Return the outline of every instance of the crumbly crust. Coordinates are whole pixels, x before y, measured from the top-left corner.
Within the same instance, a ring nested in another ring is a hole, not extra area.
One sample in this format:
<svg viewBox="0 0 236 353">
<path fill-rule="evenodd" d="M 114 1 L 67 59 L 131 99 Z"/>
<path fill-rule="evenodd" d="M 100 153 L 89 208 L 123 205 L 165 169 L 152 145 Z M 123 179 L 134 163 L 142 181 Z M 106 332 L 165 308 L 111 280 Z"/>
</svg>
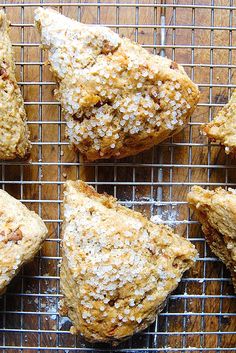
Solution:
<svg viewBox="0 0 236 353">
<path fill-rule="evenodd" d="M 113 197 L 99 194 L 91 187 L 81 181 L 69 181 L 65 183 L 64 202 L 61 278 L 61 289 L 64 296 L 63 303 L 63 310 L 70 318 L 73 324 L 72 333 L 81 333 L 88 341 L 117 342 L 145 328 L 154 321 L 157 313 L 163 308 L 166 298 L 177 286 L 184 272 L 192 266 L 197 254 L 195 247 L 187 240 L 175 234 L 172 229 L 164 225 L 156 225 L 138 213 L 119 205 Z"/>
<path fill-rule="evenodd" d="M 0 11 L 0 159 L 4 159 L 8 160 L 18 158 L 25 158 L 29 153 L 30 148 L 29 135 L 29 131 L 26 122 L 26 115 L 22 96 L 15 77 L 15 67 L 12 47 L 8 33 L 9 31 L 9 24 L 3 11 Z"/>
<path fill-rule="evenodd" d="M 61 102 L 64 115 L 67 122 L 67 134 L 72 145 L 84 155 L 87 160 L 93 160 L 112 157 L 121 158 L 136 154 L 147 149 L 180 131 L 184 126 L 195 108 L 199 98 L 199 92 L 197 86 L 189 79 L 182 66 L 168 59 L 148 53 L 145 49 L 126 38 L 121 38 L 115 33 L 106 27 L 84 25 L 68 18 L 50 9 L 37 8 L 35 15 L 36 24 L 40 32 L 43 47 L 49 49 L 49 63 L 59 83 L 57 98 Z"/>
<path fill-rule="evenodd" d="M 211 140 L 216 141 L 225 146 L 225 151 L 227 154 L 231 153 L 235 154 L 236 150 L 236 89 L 232 95 L 230 100 L 209 124 L 204 125 L 203 129 L 203 133 L 207 135 Z"/>
<path fill-rule="evenodd" d="M 194 186 L 188 196 L 188 201 L 191 208 L 195 211 L 198 218 L 202 225 L 202 230 L 211 249 L 225 264 L 230 271 L 235 290 L 236 292 L 236 190 L 230 189 L 227 191 L 221 188 L 218 188 L 214 191 L 205 190 L 198 186 Z"/>
<path fill-rule="evenodd" d="M 0 189 L 0 293 L 2 294 L 11 280 L 16 274 L 21 266 L 26 262 L 30 261 L 40 248 L 43 241 L 46 237 L 47 233 L 47 228 L 39 216 L 34 212 L 27 209 L 27 207 L 4 191 Z"/>
</svg>

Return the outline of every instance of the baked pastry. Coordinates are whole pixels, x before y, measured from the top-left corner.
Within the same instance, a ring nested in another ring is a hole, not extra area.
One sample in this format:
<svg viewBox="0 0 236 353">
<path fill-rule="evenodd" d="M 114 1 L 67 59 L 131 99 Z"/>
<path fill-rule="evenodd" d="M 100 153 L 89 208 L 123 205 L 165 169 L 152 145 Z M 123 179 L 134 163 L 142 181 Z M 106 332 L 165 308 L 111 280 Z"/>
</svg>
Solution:
<svg viewBox="0 0 236 353">
<path fill-rule="evenodd" d="M 177 286 L 184 272 L 192 266 L 197 254 L 195 247 L 187 240 L 176 234 L 167 226 L 154 224 L 140 214 L 118 204 L 112 196 L 98 194 L 92 187 L 81 181 L 69 181 L 65 183 L 64 204 L 61 278 L 60 284 L 64 298 L 62 304 L 63 310 L 70 318 L 73 324 L 72 333 L 80 332 L 88 341 L 111 342 L 115 343 L 145 328 L 154 321 L 157 313 L 163 308 L 166 298 Z"/>
<path fill-rule="evenodd" d="M 11 159 L 26 157 L 29 153 L 30 148 L 29 135 L 29 131 L 26 122 L 26 115 L 22 96 L 15 77 L 15 67 L 12 47 L 8 33 L 9 31 L 9 24 L 3 11 L 0 11 L 0 159 L 10 160 Z"/>
<path fill-rule="evenodd" d="M 16 274 L 22 265 L 32 259 L 40 248 L 43 241 L 46 237 L 47 233 L 47 229 L 44 223 L 41 219 L 35 212 L 31 211 L 19 201 L 17 200 L 6 192 L 0 189 L 0 294 L 2 294 L 11 280 Z"/>
<path fill-rule="evenodd" d="M 225 146 L 225 151 L 227 154 L 236 152 L 236 89 L 232 95 L 231 99 L 229 101 L 210 123 L 204 125 L 203 129 L 203 133 L 207 135 L 211 140 L 216 141 Z"/>
<path fill-rule="evenodd" d="M 205 190 L 198 186 L 194 186 L 188 196 L 188 201 L 190 206 L 195 212 L 197 217 L 201 223 L 203 232 L 208 243 L 211 249 L 225 264 L 231 273 L 233 284 L 236 292 L 236 190 L 230 189 L 227 191 L 221 188 L 218 188 L 214 191 Z"/>
<path fill-rule="evenodd" d="M 136 154 L 147 149 L 180 131 L 187 122 L 188 118 L 194 110 L 199 98 L 199 92 L 197 86 L 189 79 L 182 66 L 166 58 L 150 54 L 139 45 L 126 38 L 121 38 L 115 33 L 109 29 L 101 26 L 91 26 L 79 23 L 60 14 L 51 9 L 37 8 L 35 15 L 36 24 L 41 34 L 42 45 L 49 50 L 49 61 L 51 68 L 59 83 L 59 87 L 56 95 L 62 106 L 63 113 L 67 122 L 67 134 L 72 145 L 84 155 L 86 159 L 92 161 L 97 159 L 114 157 L 121 158 Z"/>
</svg>

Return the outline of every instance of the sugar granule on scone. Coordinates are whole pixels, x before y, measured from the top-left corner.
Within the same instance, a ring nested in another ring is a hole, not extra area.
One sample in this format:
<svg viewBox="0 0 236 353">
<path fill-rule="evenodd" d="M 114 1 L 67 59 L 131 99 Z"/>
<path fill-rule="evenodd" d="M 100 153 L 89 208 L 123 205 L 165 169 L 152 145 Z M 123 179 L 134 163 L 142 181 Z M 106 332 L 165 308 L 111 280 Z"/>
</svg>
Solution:
<svg viewBox="0 0 236 353">
<path fill-rule="evenodd" d="M 81 181 L 67 181 L 65 185 L 63 212 L 62 260 L 60 279 L 60 284 L 63 295 L 62 307 L 64 314 L 68 315 L 73 324 L 72 333 L 81 333 L 86 340 L 90 341 L 111 342 L 115 344 L 121 340 L 145 328 L 154 321 L 157 313 L 162 310 L 167 297 L 177 286 L 184 272 L 192 266 L 198 253 L 195 248 L 189 241 L 173 232 L 171 228 L 164 225 L 156 225 L 140 214 L 118 204 L 116 200 L 111 196 L 99 194 L 91 187 Z"/>
<path fill-rule="evenodd" d="M 0 159 L 9 160 L 17 158 L 24 158 L 28 155 L 30 150 L 29 131 L 26 122 L 26 112 L 25 112 L 23 99 L 15 77 L 15 67 L 12 47 L 10 39 L 8 34 L 9 30 L 9 24 L 3 11 L 0 11 Z"/>
<path fill-rule="evenodd" d="M 19 270 L 23 264 L 31 260 L 40 248 L 47 235 L 47 229 L 43 221 L 35 212 L 31 211 L 19 201 L 17 200 L 6 192 L 0 189 L 0 295 L 5 291 L 6 287 Z"/>
<path fill-rule="evenodd" d="M 63 113 L 67 122 L 67 134 L 72 145 L 84 155 L 85 159 L 92 161 L 97 159 L 114 157 L 121 158 L 139 153 L 150 148 L 183 129 L 193 111 L 199 99 L 199 92 L 197 86 L 189 79 L 182 66 L 166 58 L 151 54 L 140 46 L 126 38 L 122 38 L 108 28 L 100 26 L 85 25 L 66 17 L 51 9 L 37 8 L 35 15 L 35 20 L 40 33 L 43 47 L 49 51 L 49 62 L 59 84 L 57 96 L 62 105 Z"/>
<path fill-rule="evenodd" d="M 218 188 L 214 191 L 206 190 L 198 186 L 194 186 L 188 196 L 188 200 L 190 207 L 194 210 L 197 217 L 202 225 L 202 229 L 206 239 L 211 249 L 224 263 L 231 273 L 233 284 L 236 292 L 236 190 L 230 189 L 227 191 L 221 188 Z"/>
<path fill-rule="evenodd" d="M 203 133 L 208 136 L 209 139 L 216 141 L 225 146 L 225 151 L 227 154 L 231 153 L 235 154 L 236 150 L 236 89 L 232 95 L 229 101 L 223 108 L 214 118 L 211 122 L 203 126 Z"/>
</svg>

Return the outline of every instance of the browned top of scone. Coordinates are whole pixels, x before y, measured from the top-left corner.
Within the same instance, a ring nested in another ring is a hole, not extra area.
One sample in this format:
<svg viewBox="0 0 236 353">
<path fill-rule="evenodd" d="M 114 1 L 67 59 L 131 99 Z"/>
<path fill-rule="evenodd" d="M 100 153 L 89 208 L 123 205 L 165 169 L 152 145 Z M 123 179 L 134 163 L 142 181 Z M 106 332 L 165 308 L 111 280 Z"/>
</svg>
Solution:
<svg viewBox="0 0 236 353">
<path fill-rule="evenodd" d="M 3 292 L 10 281 L 16 274 L 22 264 L 28 261 L 36 254 L 47 234 L 47 228 L 39 216 L 25 207 L 22 203 L 11 196 L 6 192 L 0 189 L 0 293 Z"/>
<path fill-rule="evenodd" d="M 67 123 L 67 135 L 74 146 L 89 160 L 114 157 L 120 158 L 137 153 L 148 148 L 181 130 L 198 102 L 199 94 L 197 86 L 189 79 L 182 66 L 166 58 L 151 54 L 140 46 L 126 38 L 122 38 L 109 29 L 101 26 L 88 26 L 67 18 L 52 10 L 39 8 L 36 12 L 36 22 L 41 32 L 42 43 L 49 51 L 49 60 L 51 67 L 59 82 L 57 96 L 61 103 Z"/>
<path fill-rule="evenodd" d="M 206 190 L 198 186 L 194 186 L 188 196 L 188 201 L 192 209 L 196 211 L 197 217 L 202 224 L 202 228 L 208 242 L 213 252 L 224 262 L 231 272 L 234 284 L 236 290 L 236 190 L 230 189 L 227 191 L 221 188 L 218 188 L 213 191 Z"/>
<path fill-rule="evenodd" d="M 229 101 L 220 111 L 214 118 L 210 123 L 206 124 L 203 128 L 203 132 L 212 140 L 220 142 L 221 144 L 225 146 L 225 151 L 227 154 L 231 152 L 234 153 L 236 152 L 236 89 L 232 95 L 231 99 Z"/>
<path fill-rule="evenodd" d="M 22 158 L 29 154 L 30 147 L 29 136 L 29 131 L 26 122 L 26 115 L 20 90 L 17 84 L 15 76 L 15 67 L 12 48 L 8 33 L 9 31 L 9 24 L 3 11 L 0 11 L 0 159 L 7 159 Z"/>
<path fill-rule="evenodd" d="M 61 287 L 65 296 L 64 300 L 74 327 L 74 332 L 81 332 L 89 341 L 110 341 L 122 339 L 144 328 L 154 320 L 157 311 L 159 311 L 168 294 L 175 289 L 184 271 L 192 265 L 197 253 L 194 247 L 190 242 L 174 233 L 171 228 L 164 225 L 156 225 L 140 214 L 118 204 L 113 197 L 99 194 L 89 186 L 81 181 L 74 182 L 68 181 L 65 186 L 63 236 L 63 256 L 61 272 Z"/>
</svg>

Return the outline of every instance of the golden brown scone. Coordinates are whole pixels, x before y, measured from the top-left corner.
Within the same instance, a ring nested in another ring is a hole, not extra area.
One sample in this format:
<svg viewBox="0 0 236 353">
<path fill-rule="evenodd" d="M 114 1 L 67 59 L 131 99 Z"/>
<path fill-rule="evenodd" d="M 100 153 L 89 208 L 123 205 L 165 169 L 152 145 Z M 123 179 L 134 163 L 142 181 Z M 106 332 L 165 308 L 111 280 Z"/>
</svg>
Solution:
<svg viewBox="0 0 236 353">
<path fill-rule="evenodd" d="M 84 155 L 87 160 L 94 160 L 113 157 L 120 158 L 136 154 L 147 149 L 180 131 L 184 126 L 195 108 L 199 98 L 199 92 L 197 86 L 189 79 L 182 66 L 166 58 L 151 54 L 140 46 L 125 38 L 121 38 L 108 28 L 100 26 L 91 26 L 79 23 L 64 16 L 51 9 L 37 8 L 35 16 L 36 23 L 40 32 L 43 47 L 49 49 L 49 63 L 59 83 L 57 98 L 61 102 L 64 115 L 67 122 L 67 134 L 72 145 Z"/>
<path fill-rule="evenodd" d="M 233 152 L 231 153 L 236 153 L 236 89 L 232 95 L 231 99 L 229 101 L 210 123 L 206 124 L 203 128 L 203 133 L 207 135 L 211 140 L 220 142 L 221 144 L 225 146 L 225 151 L 227 154 Z"/>
<path fill-rule="evenodd" d="M 198 186 L 194 186 L 188 196 L 188 201 L 191 208 L 195 211 L 198 218 L 202 225 L 202 230 L 211 249 L 225 264 L 231 273 L 233 284 L 236 292 L 236 190 L 230 189 L 227 191 L 221 188 L 218 188 L 214 191 L 205 190 Z"/>
<path fill-rule="evenodd" d="M 17 200 L 6 192 L 0 189 L 0 294 L 2 294 L 11 280 L 16 274 L 22 265 L 33 258 L 40 248 L 43 241 L 46 237 L 47 233 L 47 229 L 44 223 L 41 219 L 35 212 L 31 211 L 19 201 Z"/>
<path fill-rule="evenodd" d="M 4 159 L 8 160 L 18 158 L 16 157 L 22 158 L 28 155 L 30 149 L 29 132 L 26 122 L 26 115 L 22 96 L 15 77 L 15 67 L 12 47 L 8 33 L 9 31 L 9 24 L 3 11 L 0 11 L 0 159 Z"/>
<path fill-rule="evenodd" d="M 187 240 L 175 234 L 172 229 L 164 225 L 156 225 L 138 213 L 119 205 L 113 197 L 99 194 L 91 187 L 81 181 L 69 181 L 65 183 L 64 202 L 64 211 L 61 276 L 61 290 L 64 295 L 63 304 L 63 309 L 70 318 L 73 324 L 72 333 L 80 333 L 89 341 L 111 342 L 115 343 L 145 328 L 154 321 L 157 313 L 163 308 L 166 298 L 177 286 L 184 272 L 192 266 L 197 254 L 195 247 Z"/>
</svg>

